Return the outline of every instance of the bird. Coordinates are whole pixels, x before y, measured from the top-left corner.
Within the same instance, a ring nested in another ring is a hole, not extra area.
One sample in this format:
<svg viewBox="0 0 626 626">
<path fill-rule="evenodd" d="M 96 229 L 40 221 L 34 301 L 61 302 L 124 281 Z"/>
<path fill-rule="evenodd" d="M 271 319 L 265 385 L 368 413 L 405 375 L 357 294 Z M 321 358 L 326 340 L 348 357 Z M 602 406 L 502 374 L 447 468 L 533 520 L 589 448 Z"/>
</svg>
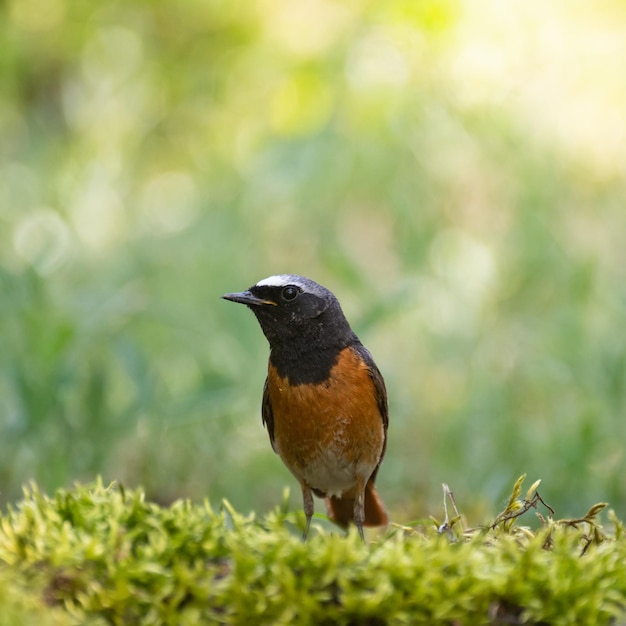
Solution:
<svg viewBox="0 0 626 626">
<path fill-rule="evenodd" d="M 244 291 L 222 295 L 225 300 L 246 305 L 254 313 L 269 344 L 270 352 L 262 399 L 262 421 L 268 432 L 271 446 L 300 484 L 306 521 L 303 538 L 307 539 L 314 510 L 313 495 L 324 499 L 329 520 L 346 529 L 352 521 L 364 542 L 363 526 L 385 526 L 390 519 L 374 485 L 386 449 L 388 424 L 388 400 L 384 379 L 371 355 L 351 328 L 337 299 L 331 291 L 311 279 L 293 274 L 281 274 L 267 277 Z"/>
</svg>

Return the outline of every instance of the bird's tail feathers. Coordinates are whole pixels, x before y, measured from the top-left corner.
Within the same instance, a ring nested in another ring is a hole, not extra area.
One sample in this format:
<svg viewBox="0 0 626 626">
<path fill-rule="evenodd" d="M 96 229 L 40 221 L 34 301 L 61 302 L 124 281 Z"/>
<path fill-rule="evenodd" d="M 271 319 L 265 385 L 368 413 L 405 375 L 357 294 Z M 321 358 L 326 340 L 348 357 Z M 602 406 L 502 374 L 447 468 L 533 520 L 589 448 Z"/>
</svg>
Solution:
<svg viewBox="0 0 626 626">
<path fill-rule="evenodd" d="M 382 502 L 373 484 L 370 480 L 366 485 L 365 489 L 364 506 L 365 517 L 364 526 L 373 527 L 386 525 L 389 521 L 388 515 Z M 354 518 L 354 509 L 355 497 L 327 497 L 325 499 L 328 516 L 333 522 L 342 527 L 346 528 Z"/>
</svg>

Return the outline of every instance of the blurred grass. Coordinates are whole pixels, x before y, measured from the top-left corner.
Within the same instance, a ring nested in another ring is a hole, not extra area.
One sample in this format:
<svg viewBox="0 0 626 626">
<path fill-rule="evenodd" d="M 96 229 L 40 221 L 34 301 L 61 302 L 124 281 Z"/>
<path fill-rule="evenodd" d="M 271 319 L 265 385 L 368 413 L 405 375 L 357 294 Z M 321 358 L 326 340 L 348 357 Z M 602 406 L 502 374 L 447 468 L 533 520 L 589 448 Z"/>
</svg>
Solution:
<svg viewBox="0 0 626 626">
<path fill-rule="evenodd" d="M 524 472 L 543 480 L 541 493 L 561 517 L 604 499 L 625 516 L 626 301 L 625 192 L 626 80 L 620 60 L 626 50 L 626 15 L 620 2 L 605 0 L 590 6 L 529 2 L 503 15 L 487 2 L 304 2 L 110 2 L 103 6 L 63 0 L 46 3 L 16 0 L 2 5 L 0 113 L 0 499 L 12 501 L 30 478 L 50 489 L 95 476 L 145 486 L 150 496 L 166 502 L 178 495 L 229 499 L 240 510 L 269 508 L 293 481 L 271 450 L 260 422 L 260 398 L 268 349 L 253 317 L 218 300 L 223 292 L 245 288 L 266 275 L 286 271 L 308 275 L 333 289 L 388 380 L 391 412 L 388 454 L 380 474 L 381 492 L 399 521 L 439 509 L 441 481 L 449 482 L 464 510 L 497 509 L 511 479 Z"/>
</svg>

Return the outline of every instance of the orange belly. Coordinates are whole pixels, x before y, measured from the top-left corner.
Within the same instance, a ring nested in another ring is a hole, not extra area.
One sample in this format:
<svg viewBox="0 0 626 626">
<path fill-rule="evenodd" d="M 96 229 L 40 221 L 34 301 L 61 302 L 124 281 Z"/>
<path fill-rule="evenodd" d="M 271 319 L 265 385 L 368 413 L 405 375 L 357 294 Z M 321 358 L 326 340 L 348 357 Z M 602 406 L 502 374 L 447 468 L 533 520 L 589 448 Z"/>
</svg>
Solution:
<svg viewBox="0 0 626 626">
<path fill-rule="evenodd" d="M 379 410 L 375 390 L 367 367 L 351 348 L 347 348 L 340 355 L 327 380 L 323 384 L 289 386 L 286 379 L 280 377 L 273 366 L 268 367 L 268 391 L 273 413 L 275 450 L 297 479 L 321 495 L 341 497 L 352 496 L 358 479 L 365 484 L 380 461 L 385 436 L 382 417 Z"/>
</svg>

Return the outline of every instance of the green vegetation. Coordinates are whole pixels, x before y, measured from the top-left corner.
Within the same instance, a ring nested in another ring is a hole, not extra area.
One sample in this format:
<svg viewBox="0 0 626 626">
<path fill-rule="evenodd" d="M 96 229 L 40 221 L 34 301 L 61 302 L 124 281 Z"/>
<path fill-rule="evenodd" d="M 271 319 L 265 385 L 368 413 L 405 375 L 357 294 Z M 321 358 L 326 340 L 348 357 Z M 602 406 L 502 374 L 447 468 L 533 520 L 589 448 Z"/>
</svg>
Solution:
<svg viewBox="0 0 626 626">
<path fill-rule="evenodd" d="M 624 113 L 626 109 L 626 16 L 623 2 L 547 3 L 531 0 L 504 12 L 481 0 L 306 1 L 274 0 L 107 1 L 9 0 L 0 6 L 0 390 L 0 497 L 4 505 L 19 498 L 20 486 L 32 479 L 48 492 L 99 476 L 131 486 L 144 485 L 149 498 L 165 505 L 178 498 L 228 500 L 239 511 L 267 512 L 293 481 L 271 449 L 259 418 L 267 347 L 252 317 L 218 300 L 220 295 L 284 270 L 309 275 L 332 289 L 386 377 L 390 398 L 390 440 L 378 480 L 381 494 L 398 524 L 437 511 L 442 481 L 466 496 L 461 508 L 478 520 L 493 515 L 513 478 L 524 471 L 546 478 L 544 495 L 559 517 L 574 515 L 601 499 L 626 518 L 626 245 Z"/>
<path fill-rule="evenodd" d="M 349 534 L 325 532 L 318 524 L 308 543 L 300 541 L 304 515 L 289 512 L 286 504 L 260 519 L 241 515 L 225 502 L 219 510 L 179 500 L 166 509 L 146 501 L 143 493 L 95 484 L 45 496 L 34 486 L 26 491 L 24 499 L 0 519 L 0 579 L 12 581 L 12 589 L 28 589 L 28 605 L 21 594 L 11 603 L 0 602 L 0 624 L 148 624 L 195 625 L 201 623 L 246 624 L 422 624 L 431 626 L 455 624 L 534 624 L 600 626 L 626 616 L 626 541 L 622 525 L 613 518 L 610 534 L 597 522 L 600 504 L 581 519 L 558 522 L 550 519 L 535 533 L 520 525 L 517 515 L 532 503 L 535 484 L 520 501 L 521 478 L 505 510 L 490 528 L 461 532 L 459 520 L 450 520 L 448 532 L 440 535 L 433 529 L 396 529 L 365 546 L 353 529 Z M 37 606 L 47 622 L 35 621 Z"/>
<path fill-rule="evenodd" d="M 626 71 L 626 5 L 619 0 L 577 3 L 529 1 L 501 10 L 485 0 L 305 0 L 173 0 L 85 2 L 73 0 L 8 0 L 0 5 L 0 496 L 5 513 L 0 519 L 0 626 L 238 623 L 369 624 L 618 624 L 626 620 L 626 541 L 620 519 L 626 519 L 626 210 Z M 259 417 L 267 347 L 254 319 L 218 300 L 220 295 L 284 271 L 308 275 L 332 289 L 386 377 L 390 400 L 389 444 L 377 483 L 396 527 L 367 546 L 335 533 L 319 515 L 311 541 L 302 545 L 299 496 L 276 506 L 291 477 L 271 450 Z M 438 515 L 442 482 L 453 486 L 460 510 L 471 520 L 496 519 L 488 529 L 464 529 L 459 515 L 412 527 L 407 520 Z M 510 484 L 523 470 L 545 478 L 540 499 L 533 488 L 522 500 L 520 482 L 498 518 Z M 91 483 L 99 475 L 120 485 L 145 485 L 145 493 Z M 517 515 L 535 506 L 541 515 L 526 529 Z M 609 521 L 600 526 L 600 501 L 610 502 Z M 223 507 L 193 504 L 207 498 Z M 30 479 L 40 488 L 19 491 Z M 91 486 L 68 489 L 77 479 Z"/>
</svg>

